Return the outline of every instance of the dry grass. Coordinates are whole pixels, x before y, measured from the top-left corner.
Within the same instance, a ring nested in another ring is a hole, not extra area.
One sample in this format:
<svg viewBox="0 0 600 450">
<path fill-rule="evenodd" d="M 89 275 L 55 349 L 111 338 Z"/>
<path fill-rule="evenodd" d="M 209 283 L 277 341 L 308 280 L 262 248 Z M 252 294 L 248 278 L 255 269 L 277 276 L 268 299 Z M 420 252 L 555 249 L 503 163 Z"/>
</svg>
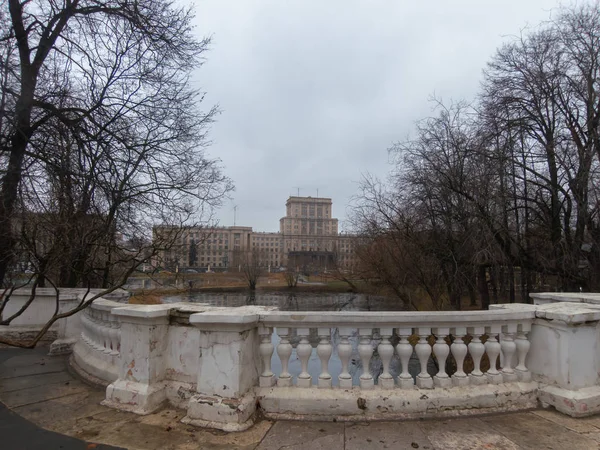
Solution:
<svg viewBox="0 0 600 450">
<path fill-rule="evenodd" d="M 152 305 L 161 304 L 160 296 L 156 294 L 150 293 L 140 293 L 135 295 L 134 295 L 129 298 L 129 304 Z"/>
</svg>

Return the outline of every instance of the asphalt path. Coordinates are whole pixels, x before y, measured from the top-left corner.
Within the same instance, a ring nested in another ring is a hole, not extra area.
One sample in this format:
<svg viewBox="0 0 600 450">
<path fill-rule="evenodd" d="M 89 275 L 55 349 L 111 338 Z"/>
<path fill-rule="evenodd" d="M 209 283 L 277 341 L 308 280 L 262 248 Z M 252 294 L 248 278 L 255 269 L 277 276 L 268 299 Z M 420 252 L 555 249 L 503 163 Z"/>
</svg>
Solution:
<svg viewBox="0 0 600 450">
<path fill-rule="evenodd" d="M 116 447 L 92 443 L 57 433 L 46 430 L 25 419 L 9 409 L 6 405 L 0 402 L 0 450 L 7 450 L 104 450 L 115 449 L 124 450 L 120 447 Z M 24 350 L 12 348 L 2 348 L 0 351 L 0 364 L 12 357 L 23 353 Z"/>
</svg>

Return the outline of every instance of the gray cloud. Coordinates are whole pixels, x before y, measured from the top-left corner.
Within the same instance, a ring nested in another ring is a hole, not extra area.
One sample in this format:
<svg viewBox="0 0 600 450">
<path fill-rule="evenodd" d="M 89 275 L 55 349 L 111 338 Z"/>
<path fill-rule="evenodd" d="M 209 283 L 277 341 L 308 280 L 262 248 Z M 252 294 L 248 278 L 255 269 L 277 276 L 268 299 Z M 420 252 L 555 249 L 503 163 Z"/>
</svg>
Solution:
<svg viewBox="0 0 600 450">
<path fill-rule="evenodd" d="M 347 206 L 364 172 L 384 177 L 389 168 L 387 150 L 392 143 L 409 135 L 415 121 L 432 112 L 428 99 L 433 93 L 445 99 L 472 99 L 477 92 L 483 68 L 497 47 L 528 25 L 534 26 L 549 18 L 557 4 L 555 0 L 464 0 L 419 2 L 403 0 L 204 0 L 196 3 L 197 31 L 200 35 L 213 35 L 213 45 L 206 64 L 199 70 L 194 81 L 207 92 L 206 105 L 218 103 L 223 111 L 211 132 L 212 145 L 208 153 L 223 160 L 226 172 L 235 182 L 234 200 L 226 204 L 218 214 L 221 225 L 233 225 L 233 205 L 238 205 L 237 224 L 250 226 L 259 231 L 277 231 L 286 199 L 300 187 L 300 194 L 332 197 L 334 204 L 334 215 L 344 221 Z"/>
</svg>

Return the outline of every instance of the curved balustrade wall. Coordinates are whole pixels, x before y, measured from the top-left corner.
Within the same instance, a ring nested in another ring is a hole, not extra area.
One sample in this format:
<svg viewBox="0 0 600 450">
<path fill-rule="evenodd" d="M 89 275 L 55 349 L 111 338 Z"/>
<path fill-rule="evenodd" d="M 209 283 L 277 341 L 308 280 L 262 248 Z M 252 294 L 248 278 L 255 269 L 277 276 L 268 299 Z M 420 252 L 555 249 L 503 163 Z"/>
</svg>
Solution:
<svg viewBox="0 0 600 450">
<path fill-rule="evenodd" d="M 72 364 L 79 373 L 92 381 L 107 384 L 117 379 L 119 363 L 121 332 L 119 319 L 111 313 L 113 309 L 124 306 L 124 304 L 104 299 L 98 299 L 82 312 L 80 316 L 81 326 L 80 338 L 73 348 Z"/>
<path fill-rule="evenodd" d="M 73 352 L 73 365 L 94 378 L 108 383 L 105 404 L 145 415 L 168 403 L 187 410 L 185 423 L 237 431 L 251 426 L 257 406 L 271 418 L 362 420 L 393 419 L 405 417 L 451 416 L 532 408 L 542 402 L 574 416 L 600 411 L 600 305 L 563 302 L 543 305 L 497 305 L 488 311 L 440 312 L 285 312 L 254 306 L 231 308 L 196 304 L 126 305 L 99 299 L 81 318 L 82 332 Z"/>
<path fill-rule="evenodd" d="M 66 313 L 78 307 L 82 300 L 103 293 L 102 289 L 64 288 L 57 289 L 51 288 L 37 288 L 35 292 L 35 301 L 28 306 L 32 292 L 30 288 L 22 288 L 12 291 L 1 315 L 6 318 L 25 308 L 23 312 L 11 322 L 10 326 L 0 326 L 0 334 L 4 336 L 19 340 L 29 340 L 35 337 L 53 315 L 58 307 L 58 314 Z M 53 355 L 58 354 L 70 353 L 81 332 L 81 312 L 57 320 L 43 338 L 44 341 L 53 341 L 50 346 L 49 353 Z M 105 299 L 126 301 L 129 295 L 126 291 L 119 289 L 105 295 Z"/>
</svg>

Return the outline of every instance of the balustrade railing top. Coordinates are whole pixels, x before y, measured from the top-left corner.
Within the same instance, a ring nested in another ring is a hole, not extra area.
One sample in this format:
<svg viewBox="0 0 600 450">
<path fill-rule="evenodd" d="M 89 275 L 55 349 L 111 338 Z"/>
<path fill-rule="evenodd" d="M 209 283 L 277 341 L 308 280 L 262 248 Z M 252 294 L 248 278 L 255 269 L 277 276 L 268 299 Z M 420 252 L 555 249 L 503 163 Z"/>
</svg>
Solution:
<svg viewBox="0 0 600 450">
<path fill-rule="evenodd" d="M 267 326 L 290 326 L 294 327 L 305 326 L 313 327 L 322 326 L 363 326 L 372 325 L 397 327 L 401 324 L 412 325 L 427 325 L 438 326 L 458 324 L 484 324 L 528 320 L 534 320 L 537 309 L 531 305 L 521 305 L 520 310 L 508 309 L 498 309 L 482 311 L 467 311 L 383 312 L 363 312 L 359 311 L 323 312 L 310 311 L 304 312 L 270 311 L 259 314 L 258 321 Z"/>
</svg>

